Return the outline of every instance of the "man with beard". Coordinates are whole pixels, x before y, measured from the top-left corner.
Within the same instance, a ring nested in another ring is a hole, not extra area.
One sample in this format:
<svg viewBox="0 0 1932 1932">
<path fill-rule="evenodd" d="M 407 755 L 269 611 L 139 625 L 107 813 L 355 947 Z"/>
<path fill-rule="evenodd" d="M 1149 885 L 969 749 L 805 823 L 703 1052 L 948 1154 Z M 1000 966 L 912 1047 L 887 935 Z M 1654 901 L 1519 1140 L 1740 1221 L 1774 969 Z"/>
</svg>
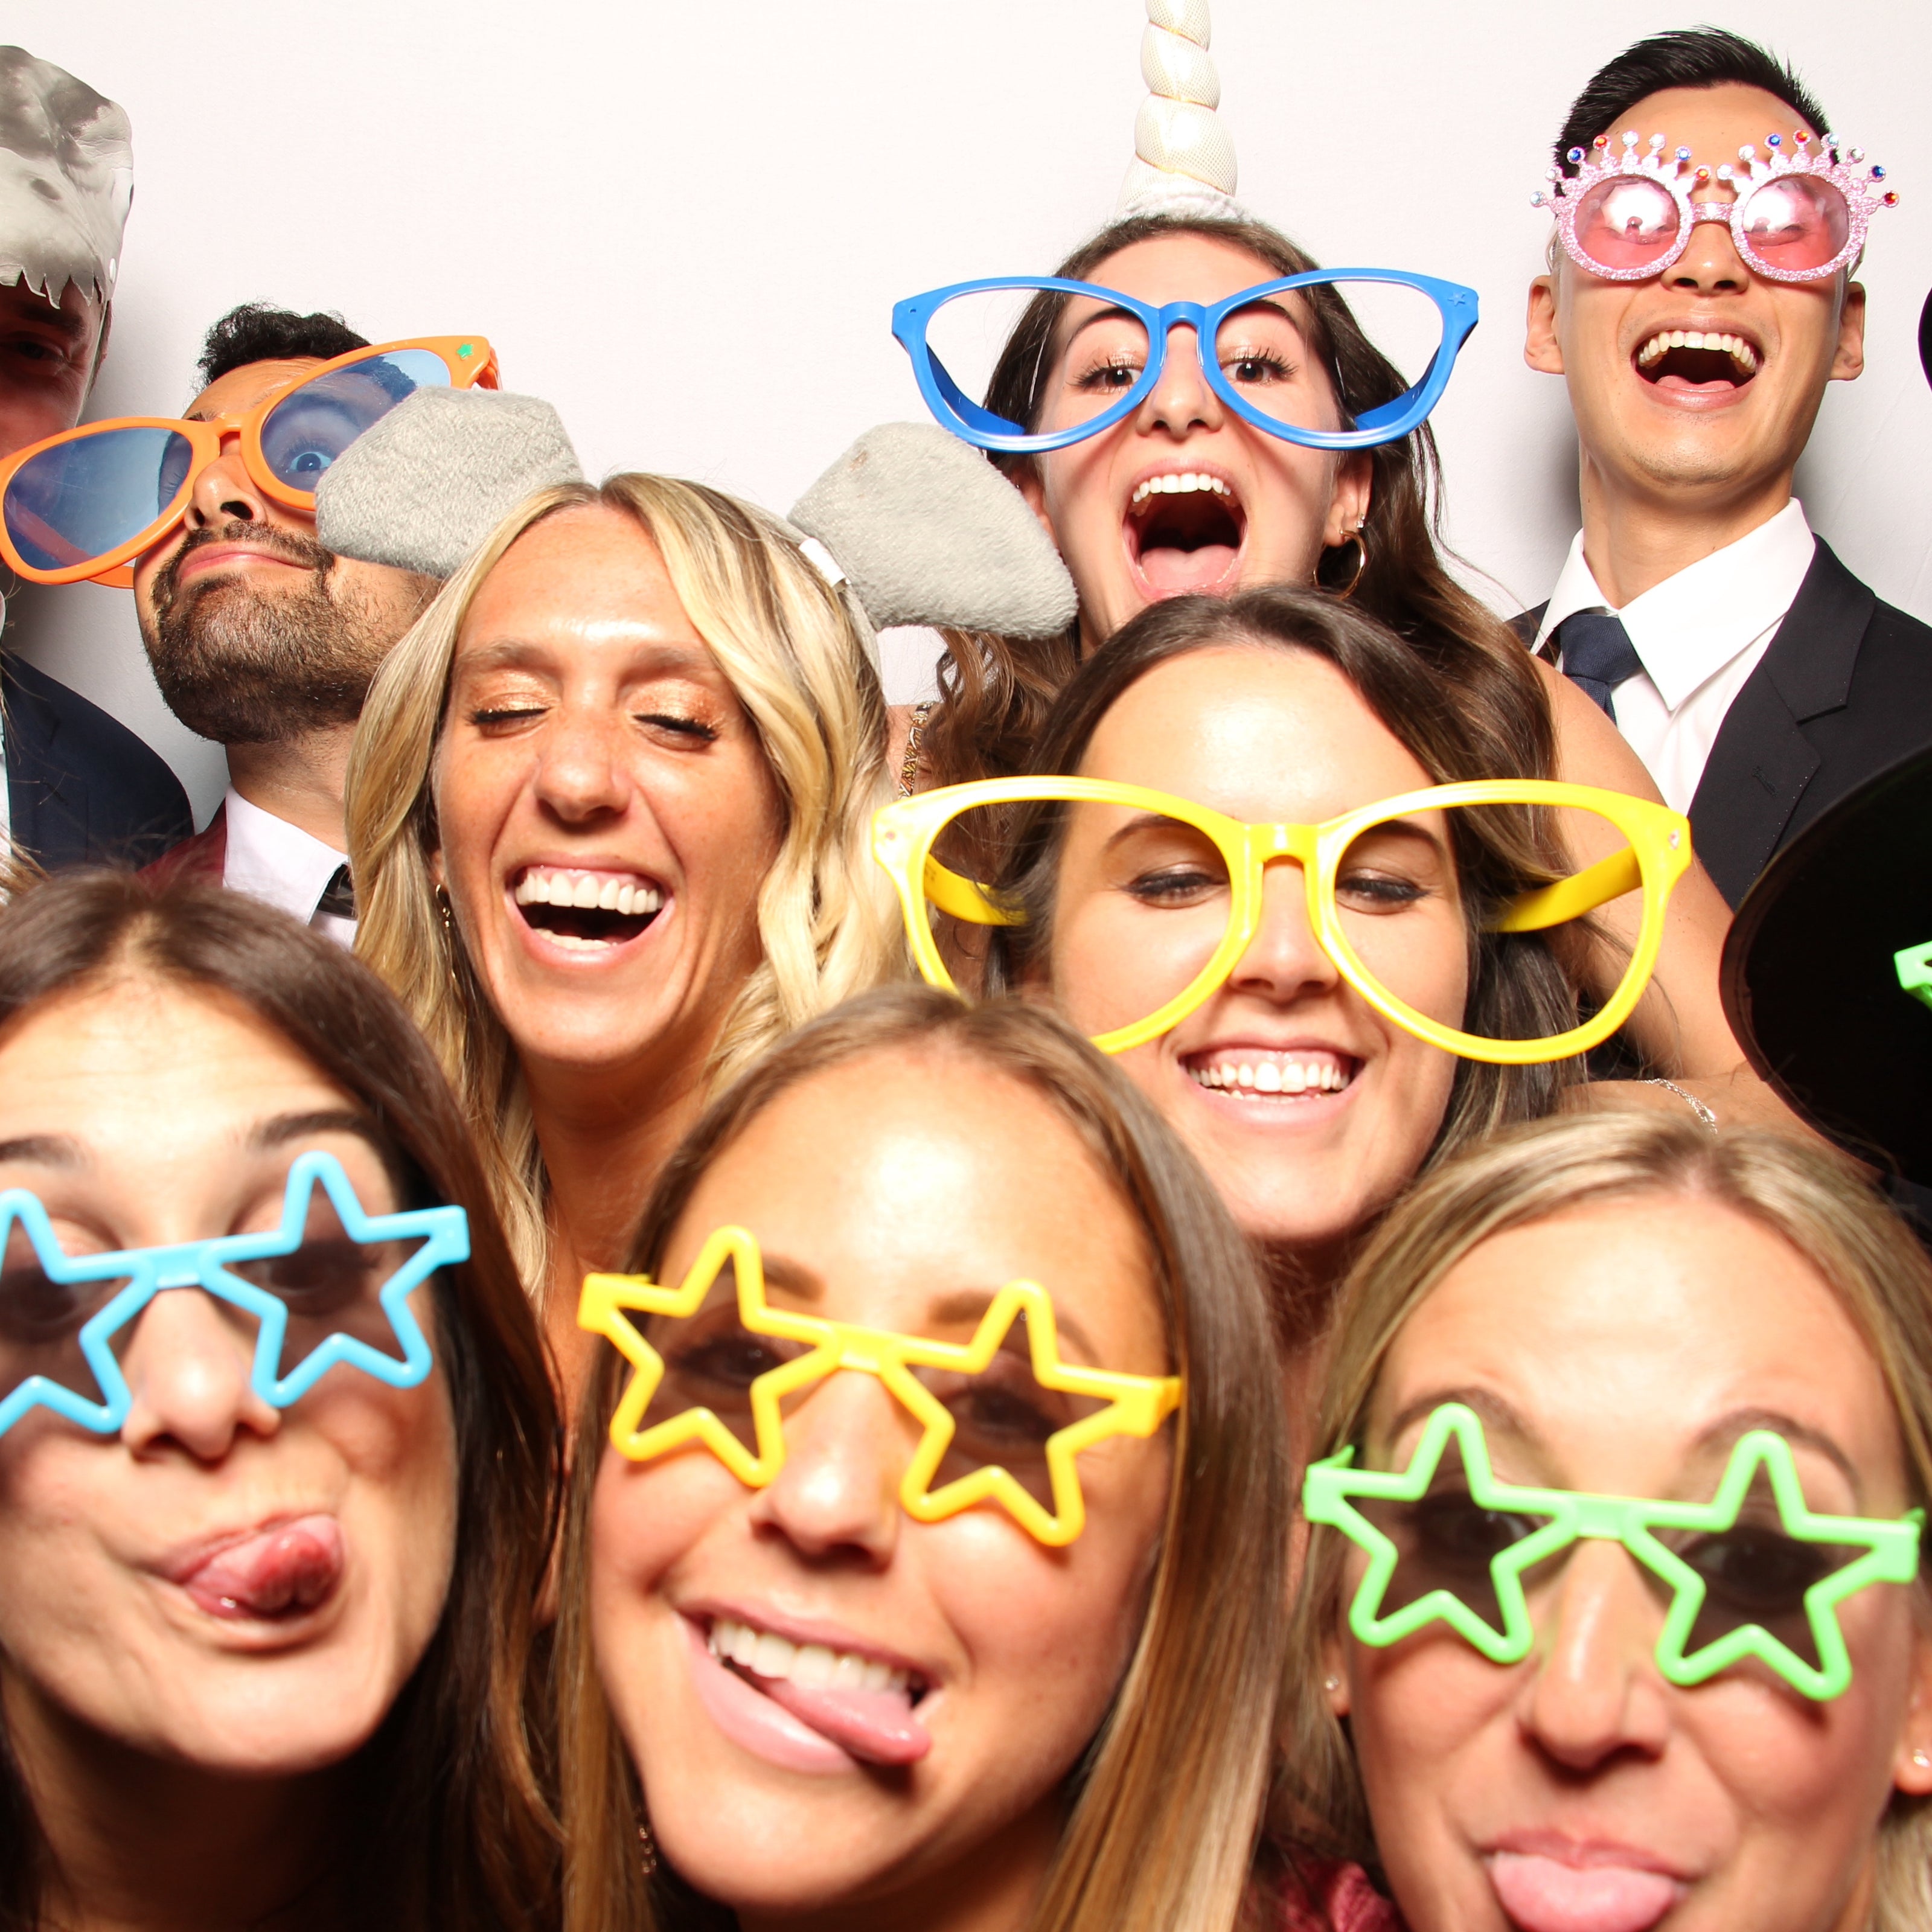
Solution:
<svg viewBox="0 0 1932 1932">
<path fill-rule="evenodd" d="M 0 47 L 0 454 L 8 454 L 72 428 L 79 419 L 106 350 L 113 290 L 132 189 L 131 132 L 124 110 L 70 74 L 16 46 Z M 0 656 L 0 744 L 4 744 L 5 784 L 0 787 L 0 851 L 13 849 L 46 867 L 146 860 L 192 829 L 187 797 L 172 771 L 151 748 L 114 718 L 11 650 Z"/>
<path fill-rule="evenodd" d="M 136 566 L 134 585 L 142 637 L 163 697 L 184 724 L 226 747 L 230 784 L 208 828 L 149 867 L 151 875 L 201 874 L 266 899 L 347 943 L 354 936 L 354 901 L 345 856 L 343 796 L 348 754 L 365 695 L 385 657 L 440 586 L 436 578 L 333 554 L 316 542 L 313 516 L 276 502 L 256 486 L 231 436 L 219 458 L 196 478 L 181 525 Z M 336 318 L 246 304 L 222 318 L 208 332 L 200 365 L 206 386 L 186 413 L 199 420 L 238 415 L 334 358 L 368 345 Z"/>
</svg>

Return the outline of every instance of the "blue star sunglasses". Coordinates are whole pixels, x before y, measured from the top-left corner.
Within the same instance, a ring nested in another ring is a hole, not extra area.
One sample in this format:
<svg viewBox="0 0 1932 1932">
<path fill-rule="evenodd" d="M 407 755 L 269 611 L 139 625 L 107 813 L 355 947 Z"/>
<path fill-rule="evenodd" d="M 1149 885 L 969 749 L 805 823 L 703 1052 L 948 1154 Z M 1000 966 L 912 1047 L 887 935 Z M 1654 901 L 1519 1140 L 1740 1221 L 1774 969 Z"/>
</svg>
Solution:
<svg viewBox="0 0 1932 1932">
<path fill-rule="evenodd" d="M 467 1258 L 470 1239 L 464 1210 L 442 1205 L 375 1216 L 366 1215 L 339 1161 L 313 1150 L 298 1156 L 287 1176 L 280 1220 L 273 1228 L 170 1246 L 70 1256 L 60 1247 L 40 1199 L 26 1189 L 0 1193 L 0 1434 L 37 1406 L 103 1436 L 120 1430 L 133 1402 L 113 1343 L 162 1291 L 194 1287 L 258 1320 L 250 1381 L 261 1399 L 278 1409 L 291 1406 L 339 1363 L 399 1389 L 421 1384 L 433 1366 L 430 1346 L 406 1304 L 410 1294 L 441 1268 Z M 334 1216 L 310 1215 L 319 1188 Z"/>
</svg>

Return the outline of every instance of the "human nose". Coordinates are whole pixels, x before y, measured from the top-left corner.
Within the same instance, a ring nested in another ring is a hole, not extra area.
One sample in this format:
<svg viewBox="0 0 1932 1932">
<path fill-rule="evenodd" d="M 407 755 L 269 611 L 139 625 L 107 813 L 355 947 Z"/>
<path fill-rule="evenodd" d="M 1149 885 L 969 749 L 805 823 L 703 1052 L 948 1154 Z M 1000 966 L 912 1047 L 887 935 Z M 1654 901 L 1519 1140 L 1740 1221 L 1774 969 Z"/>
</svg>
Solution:
<svg viewBox="0 0 1932 1932">
<path fill-rule="evenodd" d="M 784 1421 L 786 1459 L 774 1480 L 759 1493 L 753 1506 L 754 1524 L 783 1536 L 804 1555 L 816 1558 L 844 1556 L 871 1566 L 883 1567 L 896 1550 L 902 1515 L 896 1490 L 911 1452 L 894 1401 L 880 1380 L 869 1374 L 838 1372 L 812 1392 Z"/>
<path fill-rule="evenodd" d="M 1729 204 L 1725 205 L 1725 220 L 1697 220 L 1683 254 L 1664 274 L 1665 285 L 1694 295 L 1740 292 L 1750 284 L 1750 272 L 1738 254 L 1728 225 Z"/>
<path fill-rule="evenodd" d="M 1150 392 L 1138 413 L 1136 427 L 1144 434 L 1162 429 L 1179 438 L 1197 427 L 1211 430 L 1220 428 L 1225 418 L 1220 399 L 1207 382 L 1203 369 L 1198 334 L 1193 328 L 1179 324 L 1168 332 L 1162 366 Z"/>
<path fill-rule="evenodd" d="M 576 826 L 622 810 L 630 795 L 629 779 L 617 740 L 620 722 L 602 707 L 577 707 L 565 704 L 553 716 L 547 730 L 536 778 L 536 796 L 545 809 L 565 823 Z"/>
<path fill-rule="evenodd" d="M 269 520 L 266 500 L 246 469 L 238 433 L 230 432 L 223 435 L 219 455 L 195 478 L 183 515 L 184 523 L 190 531 L 237 522 L 265 522 Z"/>
<path fill-rule="evenodd" d="M 1634 1562 L 1616 1542 L 1592 1539 L 1578 1546 L 1555 1582 L 1538 1636 L 1538 1655 L 1519 1700 L 1518 1718 L 1525 1730 L 1550 1756 L 1572 1770 L 1590 1772 L 1624 1750 L 1654 1757 L 1665 1749 L 1670 1729 L 1667 1690 L 1656 1667 L 1654 1651 L 1660 1621 L 1658 1609 Z"/>
<path fill-rule="evenodd" d="M 1335 963 L 1318 940 L 1310 917 L 1304 872 L 1300 862 L 1289 860 L 1269 864 L 1263 872 L 1256 930 L 1230 975 L 1229 986 L 1280 1004 L 1333 989 L 1340 978 Z"/>
<path fill-rule="evenodd" d="M 120 1364 L 132 1399 L 121 1438 L 135 1454 L 148 1454 L 172 1443 L 202 1462 L 215 1462 L 227 1454 L 242 1430 L 266 1438 L 278 1432 L 281 1414 L 255 1390 L 251 1378 L 255 1336 L 217 1299 L 196 1288 L 163 1291 L 142 1312 Z"/>
</svg>

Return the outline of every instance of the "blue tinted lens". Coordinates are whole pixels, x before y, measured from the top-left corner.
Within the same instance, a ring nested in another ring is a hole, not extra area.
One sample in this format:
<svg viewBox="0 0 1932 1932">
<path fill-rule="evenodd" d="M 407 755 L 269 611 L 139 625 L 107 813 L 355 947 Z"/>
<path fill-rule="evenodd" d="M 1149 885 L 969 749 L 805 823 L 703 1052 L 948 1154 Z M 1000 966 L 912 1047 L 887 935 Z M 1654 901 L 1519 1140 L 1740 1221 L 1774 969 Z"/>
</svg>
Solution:
<svg viewBox="0 0 1932 1932">
<path fill-rule="evenodd" d="M 448 386 L 449 373 L 441 357 L 428 350 L 406 348 L 371 357 L 311 380 L 292 390 L 267 416 L 262 429 L 262 448 L 271 472 L 290 488 L 312 493 L 322 474 L 357 437 L 419 388 Z"/>
<path fill-rule="evenodd" d="M 56 445 L 22 465 L 8 484 L 3 506 L 8 532 L 22 560 L 35 568 L 51 571 L 92 562 L 138 537 L 169 510 L 188 477 L 193 450 L 186 436 L 158 427 L 112 429 Z"/>
</svg>

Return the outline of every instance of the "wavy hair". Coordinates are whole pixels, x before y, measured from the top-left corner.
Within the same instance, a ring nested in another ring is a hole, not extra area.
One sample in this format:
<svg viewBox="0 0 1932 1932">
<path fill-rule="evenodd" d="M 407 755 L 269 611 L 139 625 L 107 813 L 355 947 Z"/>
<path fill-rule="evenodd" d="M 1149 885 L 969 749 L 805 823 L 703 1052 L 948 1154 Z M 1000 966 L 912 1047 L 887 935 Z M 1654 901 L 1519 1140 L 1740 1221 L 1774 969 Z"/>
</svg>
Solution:
<svg viewBox="0 0 1932 1932">
<path fill-rule="evenodd" d="M 1838 1154 L 1771 1132 L 1731 1130 L 1719 1135 L 1676 1116 L 1617 1113 L 1549 1121 L 1501 1136 L 1424 1181 L 1393 1212 L 1359 1259 L 1340 1300 L 1317 1438 L 1324 1451 L 1360 1440 L 1382 1365 L 1397 1334 L 1450 1270 L 1479 1244 L 1504 1232 L 1588 1207 L 1647 1197 L 1707 1201 L 1751 1220 L 1786 1241 L 1822 1279 L 1870 1347 L 1894 1405 L 1909 1477 L 1921 1504 L 1932 1498 L 1932 1265 L 1904 1222 Z M 1292 1623 L 1275 1822 L 1281 1840 L 1378 1868 L 1372 1826 L 1354 1751 L 1322 1689 L 1324 1646 L 1342 1628 L 1347 1543 L 1338 1531 L 1315 1526 Z M 1869 1932 L 1918 1932 L 1932 1922 L 1932 1801 L 1895 1791 L 1880 1826 L 1876 1891 Z M 1921 1573 L 1921 1616 L 1932 1617 L 1932 1590 Z"/>
<path fill-rule="evenodd" d="M 1432 670 L 1488 688 L 1493 704 L 1528 704 L 1538 676 L 1522 646 L 1491 610 L 1450 574 L 1442 528 L 1440 466 L 1432 434 L 1426 424 L 1406 438 L 1371 448 L 1372 490 L 1364 533 L 1366 557 L 1352 601 L 1406 641 Z M 1081 661 L 1077 629 L 1042 641 L 949 632 L 939 677 L 944 700 L 922 734 L 937 785 L 1022 771 L 1053 699 Z M 1069 256 L 1054 274 L 1084 280 L 1123 249 L 1168 235 L 1196 235 L 1246 251 L 1285 278 L 1319 266 L 1275 228 L 1258 221 L 1178 214 L 1135 216 L 1112 224 Z M 1342 296 L 1320 284 L 1301 292 L 1310 314 L 1312 344 L 1328 372 L 1347 419 L 1398 398 L 1410 384 L 1371 341 Z M 985 400 L 986 406 L 1010 421 L 1034 427 L 1042 406 L 1051 344 L 1068 298 L 1044 291 L 1028 304 L 996 364 Z M 1322 588 L 1346 586 L 1355 566 L 1352 546 L 1324 556 L 1316 580 Z M 1032 459 L 1023 454 L 994 458 L 1010 476 L 1025 472 Z"/>
<path fill-rule="evenodd" d="M 868 855 L 870 816 L 886 797 L 883 697 L 867 651 L 865 621 L 800 553 L 796 533 L 764 512 L 704 485 L 656 476 L 628 473 L 545 489 L 518 507 L 458 572 L 388 658 L 366 704 L 350 764 L 346 803 L 349 845 L 360 912 L 357 952 L 395 989 L 434 1048 L 468 1110 L 496 1204 L 526 1282 L 540 1292 L 549 1251 L 546 1176 L 516 1051 L 452 923 L 441 916 L 430 859 L 440 842 L 432 784 L 458 638 L 481 584 L 520 536 L 556 513 L 593 505 L 631 518 L 659 550 L 673 588 L 749 718 L 782 802 L 784 824 L 778 855 L 760 889 L 755 914 L 763 956 L 732 1006 L 710 1057 L 712 1084 L 719 1088 L 782 1034 L 898 969 L 902 944 L 887 884 Z"/>
<path fill-rule="evenodd" d="M 1250 1255 L 1208 1180 L 1144 1098 L 1106 1060 L 1049 1015 L 1012 1001 L 972 1007 L 931 988 L 882 989 L 813 1023 L 779 1045 L 712 1106 L 664 1172 L 644 1213 L 628 1268 L 653 1272 L 706 1171 L 780 1096 L 830 1070 L 874 1055 L 928 1061 L 942 1104 L 949 1066 L 962 1061 L 1015 1079 L 1045 1099 L 1088 1148 L 1144 1236 L 1174 1370 L 1186 1380 L 1165 1520 L 1139 1638 L 1106 1720 L 1069 1781 L 1067 1823 L 1027 1932 L 1232 1932 L 1249 1882 L 1280 1669 L 1289 1517 L 1286 1435 L 1268 1305 Z M 604 1349 L 580 1414 L 566 1510 L 557 1690 L 565 1813 L 572 1850 L 565 1913 L 569 1932 L 686 1932 L 723 1922 L 668 1874 L 646 1879 L 636 1853 L 647 1804 L 598 1682 L 586 1609 L 590 1499 L 626 1365 Z"/>
</svg>

